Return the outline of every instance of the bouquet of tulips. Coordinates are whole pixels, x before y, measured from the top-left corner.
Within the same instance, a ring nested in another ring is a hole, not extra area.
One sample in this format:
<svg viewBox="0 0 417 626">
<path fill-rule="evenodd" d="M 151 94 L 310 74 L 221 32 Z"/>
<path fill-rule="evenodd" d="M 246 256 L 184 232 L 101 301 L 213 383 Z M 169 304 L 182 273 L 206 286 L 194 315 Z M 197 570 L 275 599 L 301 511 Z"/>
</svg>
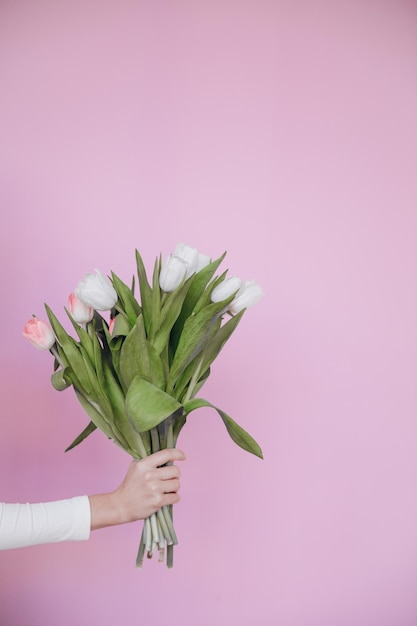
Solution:
<svg viewBox="0 0 417 626">
<path fill-rule="evenodd" d="M 256 441 L 225 412 L 197 395 L 209 375 L 212 363 L 237 326 L 247 308 L 262 296 L 262 288 L 252 281 L 243 282 L 237 277 L 227 277 L 227 270 L 217 276 L 216 272 L 226 253 L 214 261 L 188 245 L 178 244 L 173 252 L 163 262 L 160 256 L 155 261 L 152 278 L 148 279 L 141 255 L 136 249 L 136 266 L 139 297 L 135 296 L 135 276 L 129 286 L 112 271 L 109 277 L 96 269 L 94 273 L 86 274 L 69 297 L 66 311 L 75 332 L 68 333 L 49 307 L 45 305 L 49 323 L 34 316 L 26 323 L 23 334 L 37 348 L 49 350 L 54 357 L 54 369 L 51 380 L 54 389 L 61 391 L 71 386 L 90 420 L 86 427 L 66 450 L 74 448 L 97 428 L 135 459 L 140 459 L 161 449 L 175 447 L 180 432 L 190 413 L 201 407 L 211 407 L 217 411 L 233 441 L 245 450 L 261 458 L 262 452 Z M 173 565 L 173 548 L 177 541 L 172 518 L 172 507 L 164 507 L 144 522 L 136 563 L 141 568 L 145 554 L 148 558 L 158 551 L 161 562 L 166 558 L 168 568 Z"/>
</svg>

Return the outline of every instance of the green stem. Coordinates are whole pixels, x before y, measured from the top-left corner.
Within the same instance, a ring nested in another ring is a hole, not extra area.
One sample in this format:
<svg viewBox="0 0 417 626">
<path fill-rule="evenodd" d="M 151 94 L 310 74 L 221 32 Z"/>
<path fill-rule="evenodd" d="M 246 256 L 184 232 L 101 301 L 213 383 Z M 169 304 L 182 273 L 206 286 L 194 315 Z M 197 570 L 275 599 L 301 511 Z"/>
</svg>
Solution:
<svg viewBox="0 0 417 626">
<path fill-rule="evenodd" d="M 178 542 L 173 526 L 172 522 L 173 520 L 173 508 L 171 505 L 170 507 L 166 507 L 168 510 L 169 518 L 171 522 L 172 529 L 174 533 L 174 542 L 172 545 L 168 545 L 167 548 L 167 558 L 166 565 L 167 563 L 167 568 L 173 568 L 174 547 Z"/>
<path fill-rule="evenodd" d="M 161 509 L 159 509 L 156 514 L 162 530 L 164 536 L 168 545 L 173 544 L 173 540 L 164 516 Z"/>
<path fill-rule="evenodd" d="M 145 526 L 144 524 L 143 528 L 140 542 L 136 560 L 136 567 L 141 568 L 143 564 L 144 555 L 145 551 L 145 536 L 144 538 L 145 532 Z"/>
<path fill-rule="evenodd" d="M 150 519 L 148 517 L 145 521 L 145 551 L 148 553 L 148 557 L 151 552 L 152 546 L 152 536 Z"/>
<path fill-rule="evenodd" d="M 157 520 L 156 514 L 152 514 L 150 518 L 151 527 L 152 533 L 152 546 L 153 544 L 154 543 L 159 544 L 160 542 L 160 535 Z"/>
<path fill-rule="evenodd" d="M 165 377 L 165 381 L 167 381 L 169 376 L 169 354 L 168 341 L 167 343 L 160 355 L 160 356 L 163 366 Z"/>
<path fill-rule="evenodd" d="M 200 374 L 203 361 L 203 356 L 202 356 L 196 368 L 189 384 L 188 387 L 187 391 L 184 397 L 183 403 L 185 403 L 191 399 L 193 397 L 194 389 L 198 381 Z"/>
<path fill-rule="evenodd" d="M 63 363 L 62 362 L 55 344 L 55 345 L 50 348 L 50 351 L 57 361 L 60 366 L 63 367 Z"/>
<path fill-rule="evenodd" d="M 152 451 L 153 453 L 159 451 L 160 449 L 160 441 L 157 427 L 151 429 L 150 434 L 151 432 Z"/>
<path fill-rule="evenodd" d="M 166 523 L 169 529 L 172 539 L 174 545 L 178 544 L 178 540 L 173 526 L 172 517 L 172 506 L 165 506 L 163 507 L 162 508 L 162 513 L 164 517 Z"/>
<path fill-rule="evenodd" d="M 167 566 L 168 568 L 172 568 L 173 566 L 173 562 L 174 546 L 172 545 L 168 545 L 167 548 Z"/>
<path fill-rule="evenodd" d="M 135 436 L 135 448 L 137 445 L 137 451 L 139 454 L 139 458 L 144 458 L 148 456 L 148 454 L 145 446 L 142 439 L 141 435 L 138 433 L 136 438 Z"/>
<path fill-rule="evenodd" d="M 166 447 L 169 448 L 174 448 L 175 446 L 174 438 L 173 423 L 173 419 L 171 419 L 168 426 L 167 432 L 167 436 Z"/>
</svg>

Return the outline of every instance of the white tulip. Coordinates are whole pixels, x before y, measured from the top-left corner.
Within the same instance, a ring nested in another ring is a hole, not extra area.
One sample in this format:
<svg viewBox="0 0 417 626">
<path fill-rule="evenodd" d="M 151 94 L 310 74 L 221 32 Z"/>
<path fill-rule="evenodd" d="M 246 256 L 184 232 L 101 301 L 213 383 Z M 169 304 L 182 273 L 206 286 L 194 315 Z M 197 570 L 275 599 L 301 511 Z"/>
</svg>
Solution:
<svg viewBox="0 0 417 626">
<path fill-rule="evenodd" d="M 203 269 L 205 267 L 211 262 L 211 258 L 208 256 L 201 253 L 198 254 L 197 262 L 195 270 L 196 273 Z"/>
<path fill-rule="evenodd" d="M 104 311 L 112 309 L 116 303 L 118 298 L 117 294 L 109 278 L 99 270 L 95 268 L 95 273 L 87 273 L 77 286 L 74 293 L 85 305 L 99 311 Z"/>
<path fill-rule="evenodd" d="M 197 249 L 182 243 L 178 243 L 175 248 L 173 255 L 178 257 L 182 259 L 187 265 L 187 269 L 186 278 L 199 271 L 205 267 L 211 262 L 211 258 L 208 256 L 200 253 Z"/>
<path fill-rule="evenodd" d="M 231 277 L 226 279 L 221 282 L 215 287 L 211 293 L 211 301 L 215 303 L 220 302 L 228 298 L 238 291 L 241 287 L 242 283 L 241 279 L 237 277 Z"/>
<path fill-rule="evenodd" d="M 173 256 L 177 257 L 181 259 L 186 263 L 187 267 L 186 278 L 192 275 L 196 270 L 198 259 L 199 254 L 197 249 L 182 243 L 178 243 L 175 248 Z"/>
<path fill-rule="evenodd" d="M 159 278 L 159 284 L 161 289 L 166 292 L 172 292 L 178 287 L 187 275 L 188 265 L 183 259 L 178 256 L 173 255 L 169 255 L 161 267 Z"/>
<path fill-rule="evenodd" d="M 246 281 L 241 287 L 236 295 L 236 296 L 229 306 L 228 309 L 231 314 L 235 315 L 241 311 L 253 305 L 259 301 L 263 294 L 263 291 L 261 287 L 253 281 Z"/>
</svg>

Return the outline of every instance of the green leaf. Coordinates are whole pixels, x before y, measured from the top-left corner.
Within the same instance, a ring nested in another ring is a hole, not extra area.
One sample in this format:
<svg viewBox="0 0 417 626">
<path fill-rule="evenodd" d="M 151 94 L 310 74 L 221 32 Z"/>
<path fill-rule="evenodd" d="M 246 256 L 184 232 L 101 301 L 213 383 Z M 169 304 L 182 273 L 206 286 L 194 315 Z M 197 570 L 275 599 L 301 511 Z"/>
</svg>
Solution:
<svg viewBox="0 0 417 626">
<path fill-rule="evenodd" d="M 132 327 L 128 320 L 127 316 L 123 312 L 119 312 L 114 318 L 114 324 L 112 334 L 110 340 L 112 342 L 121 336 L 127 336 L 130 331 Z"/>
<path fill-rule="evenodd" d="M 110 364 L 105 361 L 103 363 L 103 390 L 111 406 L 113 415 L 113 423 L 120 429 L 119 427 L 124 427 L 127 421 L 124 408 L 124 394 L 112 368 Z"/>
<path fill-rule="evenodd" d="M 225 270 L 222 274 L 214 278 L 209 284 L 205 290 L 204 290 L 199 299 L 196 303 L 194 308 L 194 312 L 197 313 L 200 311 L 211 302 L 211 294 L 215 287 L 223 281 L 226 277 L 228 270 Z M 232 300 L 234 296 L 228 300 L 228 302 Z"/>
<path fill-rule="evenodd" d="M 94 354 L 91 336 L 90 336 L 89 332 L 82 327 L 77 323 L 73 319 L 69 310 L 65 308 L 65 310 L 79 338 L 81 344 L 87 352 L 92 363 L 94 363 Z M 89 330 L 95 326 L 95 322 L 93 319 L 88 325 Z"/>
<path fill-rule="evenodd" d="M 166 378 L 163 364 L 160 357 L 153 346 L 149 342 L 146 338 L 143 317 L 141 314 L 137 319 L 135 326 L 132 328 L 121 347 L 118 365 L 121 380 L 126 391 L 129 387 L 131 382 L 136 375 L 143 377 L 162 389 L 165 389 Z"/>
<path fill-rule="evenodd" d="M 261 458 L 263 458 L 262 450 L 256 441 L 226 413 L 205 400 L 200 398 L 196 398 L 184 404 L 184 411 L 186 415 L 199 408 L 208 407 L 215 409 L 222 419 L 230 436 L 235 443 L 243 449 Z"/>
<path fill-rule="evenodd" d="M 56 369 L 54 373 L 61 369 L 62 375 L 62 380 L 60 383 L 59 378 L 52 380 L 51 376 L 51 382 L 53 386 L 59 391 L 64 390 L 57 388 L 59 387 L 66 383 L 67 387 L 73 386 L 79 389 L 82 387 L 77 377 L 70 366 L 68 364 L 65 358 L 65 356 L 62 350 L 59 345 L 58 349 L 60 360 L 64 365 L 63 368 Z M 55 387 L 55 383 L 59 386 Z"/>
<path fill-rule="evenodd" d="M 97 429 L 96 425 L 91 421 L 88 425 L 72 443 L 66 448 L 65 452 L 69 451 L 78 445 L 85 439 L 93 432 Z"/>
<path fill-rule="evenodd" d="M 109 438 L 114 439 L 115 437 L 111 427 L 107 420 L 103 415 L 99 406 L 91 401 L 82 393 L 78 389 L 74 387 L 75 394 L 78 400 L 92 422 Z"/>
<path fill-rule="evenodd" d="M 193 392 L 192 398 L 194 398 L 205 382 L 209 376 L 210 372 L 210 368 L 207 368 L 207 369 L 203 375 L 199 378 Z"/>
<path fill-rule="evenodd" d="M 144 321 L 147 334 L 149 333 L 153 318 L 155 318 L 152 309 L 152 289 L 148 281 L 148 280 L 143 260 L 138 250 L 135 250 L 137 270 L 142 311 L 144 317 Z M 155 262 L 155 271 L 157 267 L 158 259 Z"/>
<path fill-rule="evenodd" d="M 68 373 L 68 368 L 62 369 L 60 368 L 54 372 L 51 376 L 51 383 L 54 388 L 58 391 L 62 391 L 66 389 L 71 386 L 72 382 L 69 381 L 67 377 Z"/>
<path fill-rule="evenodd" d="M 145 447 L 149 451 L 149 444 L 144 437 L 142 437 L 137 433 L 126 412 L 125 407 L 125 397 L 119 383 L 111 366 L 108 362 L 103 361 L 103 370 L 106 396 L 110 403 L 112 408 L 112 427 L 116 443 L 135 458 L 139 458 L 146 455 Z"/>
<path fill-rule="evenodd" d="M 114 272 L 111 273 L 113 286 L 117 293 L 118 294 L 119 304 L 125 313 L 131 325 L 134 324 L 137 317 L 141 312 L 140 306 L 133 294 L 132 289 L 125 284 Z"/>
<path fill-rule="evenodd" d="M 133 422 L 138 432 L 145 432 L 150 430 L 175 413 L 182 411 L 182 405 L 174 398 L 140 376 L 136 376 L 133 380 L 126 395 L 126 409 L 127 413 Z"/>
<path fill-rule="evenodd" d="M 220 327 L 213 339 L 208 343 L 203 353 L 203 360 L 201 369 L 201 373 L 204 373 L 208 367 L 210 367 L 213 362 L 217 357 L 227 341 L 235 330 L 241 319 L 244 313 L 244 309 L 236 315 L 232 317 Z"/>
<path fill-rule="evenodd" d="M 125 335 L 121 334 L 116 336 L 111 336 L 106 325 L 103 327 L 105 342 L 109 349 L 110 354 L 106 359 L 111 362 L 112 366 L 116 373 L 120 380 L 120 369 L 119 365 L 121 348 L 125 339 Z M 124 315 L 118 314 L 116 317 L 124 318 Z M 131 331 L 130 324 L 128 330 L 126 334 Z M 127 320 L 125 324 L 128 324 Z"/>
<path fill-rule="evenodd" d="M 45 303 L 45 308 L 52 327 L 60 345 L 58 348 L 59 354 L 64 357 L 64 366 L 68 364 L 71 368 L 73 373 L 72 378 L 76 378 L 79 383 L 78 385 L 87 395 L 92 393 L 93 389 L 91 383 L 91 379 L 86 368 L 86 363 L 83 356 L 82 351 L 85 352 L 83 346 L 75 341 L 66 331 L 51 310 Z M 87 357 L 88 364 L 91 364 Z"/>
<path fill-rule="evenodd" d="M 93 364 L 94 368 L 91 374 L 95 379 L 95 383 L 97 380 L 99 390 L 98 392 L 102 391 L 103 387 L 103 357 L 105 353 L 105 348 L 103 348 L 103 344 L 100 343 L 96 334 L 92 332 L 93 357 Z"/>
<path fill-rule="evenodd" d="M 199 381 L 202 381 L 199 387 L 200 389 L 204 381 L 203 377 L 210 367 L 237 326 L 245 311 L 242 311 L 235 316 L 230 318 L 226 323 L 221 326 L 213 337 L 207 344 L 202 353 L 195 357 L 187 366 L 179 377 L 174 389 L 174 393 L 175 397 L 180 398 L 186 388 L 189 384 L 193 376 L 195 369 L 199 366 Z M 193 397 L 197 391 L 197 386 L 193 393 Z"/>
<path fill-rule="evenodd" d="M 164 367 L 163 363 L 160 356 L 151 344 L 147 341 L 147 346 L 149 359 L 150 369 L 150 380 L 153 384 L 161 389 L 165 390 L 166 384 L 166 379 Z"/>
<path fill-rule="evenodd" d="M 219 303 L 212 303 L 203 308 L 200 312 L 189 317 L 186 321 L 179 340 L 178 346 L 171 363 L 169 376 L 167 384 L 167 390 L 171 391 L 174 387 L 178 378 L 190 362 L 202 351 L 217 332 L 221 322 L 221 316 L 225 309 L 229 299 Z"/>
<path fill-rule="evenodd" d="M 78 345 L 76 341 L 67 332 L 47 304 L 45 304 L 45 309 L 51 325 L 59 343 L 63 347 L 64 351 L 74 349 L 76 350 Z"/>
<path fill-rule="evenodd" d="M 145 324 L 147 336 L 152 343 L 155 335 L 161 324 L 161 290 L 159 284 L 159 278 L 161 263 L 161 259 L 160 257 L 155 260 L 152 279 L 152 285 L 150 303 L 150 307 L 147 311 L 147 319 L 145 319 Z"/>
<path fill-rule="evenodd" d="M 101 350 L 97 341 L 95 348 L 95 363 L 92 364 L 84 348 L 80 344 L 79 348 L 83 361 L 83 368 L 81 364 L 77 370 L 77 374 L 81 381 L 89 397 L 102 405 L 106 415 L 108 412 L 108 406 L 107 399 L 103 393 L 102 382 L 103 379 L 102 366 Z M 89 390 L 87 391 L 86 382 L 88 378 Z"/>
<path fill-rule="evenodd" d="M 172 292 L 168 294 L 163 303 L 160 318 L 160 326 L 157 330 L 155 337 L 152 342 L 158 354 L 161 354 L 168 343 L 171 331 L 182 310 L 183 304 L 191 284 L 192 278 L 190 278 L 176 289 Z"/>
<path fill-rule="evenodd" d="M 174 446 L 176 446 L 177 441 L 179 434 L 186 422 L 186 416 L 183 412 L 183 414 L 177 417 L 176 418 L 173 423 L 173 432 Z"/>
<path fill-rule="evenodd" d="M 121 378 L 125 389 L 128 389 L 134 377 L 139 375 L 150 380 L 150 366 L 143 317 L 141 314 L 137 319 L 135 324 L 127 336 L 121 348 L 119 365 Z"/>
</svg>

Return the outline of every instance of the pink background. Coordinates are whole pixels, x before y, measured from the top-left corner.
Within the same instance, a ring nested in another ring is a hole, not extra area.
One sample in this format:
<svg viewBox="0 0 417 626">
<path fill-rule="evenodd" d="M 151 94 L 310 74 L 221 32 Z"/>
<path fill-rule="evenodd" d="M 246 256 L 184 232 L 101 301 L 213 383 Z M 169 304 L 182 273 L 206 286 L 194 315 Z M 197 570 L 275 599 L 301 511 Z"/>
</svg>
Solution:
<svg viewBox="0 0 417 626">
<path fill-rule="evenodd" d="M 141 523 L 95 532 L 88 542 L 33 547 L 0 553 L 0 623 L 5 626 L 54 626 L 130 624 L 200 626 L 414 626 L 417 622 L 417 185 L 417 5 L 411 1 L 268 1 L 2 0 L 0 7 L 0 159 L 2 336 L 0 476 L 2 500 L 36 502 L 115 488 L 124 474 L 129 459 L 98 432 L 68 455 L 63 450 L 87 422 L 71 391 L 59 394 L 50 387 L 51 357 L 32 348 L 20 334 L 32 312 L 44 318 L 44 301 L 63 319 L 67 296 L 84 273 L 97 267 L 129 280 L 134 272 L 134 248 L 141 250 L 148 268 L 181 240 L 214 257 L 228 250 L 224 269 L 263 284 L 266 297 L 248 313 L 217 362 L 202 395 L 231 414 L 263 445 L 264 462 L 243 452 L 232 443 L 214 411 L 202 410 L 189 420 L 179 443 L 188 455 L 182 467 L 182 499 L 174 514 L 180 542 L 172 571 L 152 560 L 140 571 L 134 565 Z"/>
</svg>

